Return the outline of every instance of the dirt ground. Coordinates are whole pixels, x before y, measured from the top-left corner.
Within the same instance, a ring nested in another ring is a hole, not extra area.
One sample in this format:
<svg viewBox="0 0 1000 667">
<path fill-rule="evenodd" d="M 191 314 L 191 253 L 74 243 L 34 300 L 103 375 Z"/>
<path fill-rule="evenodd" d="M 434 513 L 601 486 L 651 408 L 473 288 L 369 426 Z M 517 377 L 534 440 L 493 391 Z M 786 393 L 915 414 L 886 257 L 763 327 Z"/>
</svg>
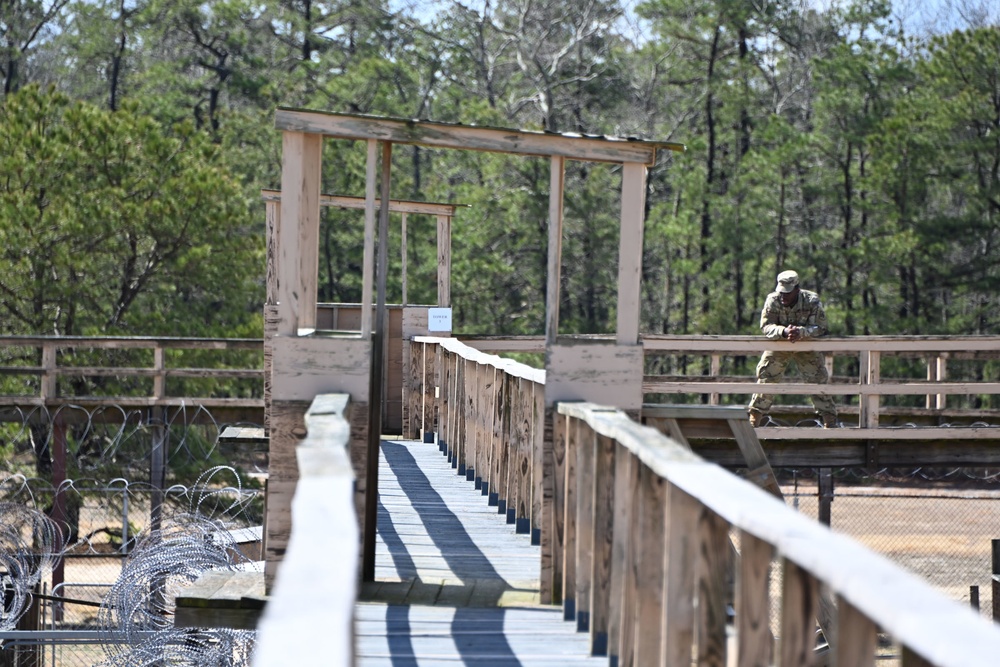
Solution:
<svg viewBox="0 0 1000 667">
<path fill-rule="evenodd" d="M 848 535 L 899 565 L 915 573 L 946 596 L 965 605 L 970 605 L 970 587 L 978 587 L 980 615 L 992 619 L 992 540 L 1000 538 L 1000 491 L 925 489 L 916 484 L 903 488 L 863 487 L 855 486 L 836 488 L 831 508 L 831 529 Z M 816 487 L 801 484 L 797 487 L 783 487 L 787 502 L 814 519 L 819 511 Z M 899 652 L 894 646 L 883 646 L 878 664 L 882 667 L 899 664 Z"/>
</svg>

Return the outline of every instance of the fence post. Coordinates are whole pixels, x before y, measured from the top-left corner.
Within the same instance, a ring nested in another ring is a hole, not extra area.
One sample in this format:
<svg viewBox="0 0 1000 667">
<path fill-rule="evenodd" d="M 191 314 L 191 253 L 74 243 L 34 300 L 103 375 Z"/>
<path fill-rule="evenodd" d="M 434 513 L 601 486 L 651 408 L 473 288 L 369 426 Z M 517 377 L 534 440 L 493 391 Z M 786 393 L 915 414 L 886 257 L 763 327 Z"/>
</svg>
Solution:
<svg viewBox="0 0 1000 667">
<path fill-rule="evenodd" d="M 818 468 L 818 521 L 827 526 L 831 526 L 831 507 L 834 496 L 834 485 L 831 468 Z"/>
<path fill-rule="evenodd" d="M 876 385 L 880 383 L 880 352 L 872 350 L 862 350 L 860 357 L 860 382 L 862 386 Z M 878 409 L 880 397 L 875 394 L 860 394 L 859 399 L 859 427 L 864 428 L 877 428 L 879 421 Z"/>
<path fill-rule="evenodd" d="M 992 564 L 992 575 L 991 579 L 992 589 L 992 617 L 995 622 L 1000 622 L 1000 539 L 993 539 L 991 542 Z"/>
</svg>

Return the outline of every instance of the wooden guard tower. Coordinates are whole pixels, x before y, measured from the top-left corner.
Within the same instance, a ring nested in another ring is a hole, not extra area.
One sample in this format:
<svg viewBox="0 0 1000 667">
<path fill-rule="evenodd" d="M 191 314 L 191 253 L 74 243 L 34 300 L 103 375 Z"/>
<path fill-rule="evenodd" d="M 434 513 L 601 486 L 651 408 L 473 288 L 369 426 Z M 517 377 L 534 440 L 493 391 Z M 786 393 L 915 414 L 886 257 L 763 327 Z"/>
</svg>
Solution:
<svg viewBox="0 0 1000 667">
<path fill-rule="evenodd" d="M 270 472 L 266 513 L 266 580 L 270 588 L 290 535 L 290 505 L 298 475 L 294 447 L 305 436 L 304 415 L 314 397 L 324 392 L 350 395 L 351 458 L 357 477 L 355 501 L 362 529 L 362 576 L 369 579 L 373 572 L 378 440 L 382 429 L 381 410 L 367 409 L 380 403 L 385 365 L 385 272 L 388 216 L 391 209 L 390 170 L 392 144 L 414 144 L 437 148 L 486 151 L 549 158 L 551 167 L 546 305 L 546 403 L 583 400 L 616 407 L 638 414 L 642 403 L 643 352 L 639 340 L 640 283 L 647 168 L 655 163 L 657 149 L 684 150 L 681 144 L 594 136 L 572 135 L 282 108 L 276 112 L 276 128 L 283 133 L 281 192 L 269 198 L 268 299 L 265 316 L 269 411 Z M 620 163 L 622 174 L 616 334 L 614 340 L 559 336 L 560 278 L 565 160 Z M 317 312 L 320 207 L 332 201 L 321 194 L 322 145 L 325 137 L 367 142 L 362 300 L 358 330 L 330 332 L 321 328 Z M 440 307 L 450 305 L 447 260 L 439 233 L 439 290 Z M 417 315 L 405 336 L 429 334 Z M 375 299 L 376 272 L 379 293 Z M 376 263 L 376 232 L 379 257 Z"/>
</svg>

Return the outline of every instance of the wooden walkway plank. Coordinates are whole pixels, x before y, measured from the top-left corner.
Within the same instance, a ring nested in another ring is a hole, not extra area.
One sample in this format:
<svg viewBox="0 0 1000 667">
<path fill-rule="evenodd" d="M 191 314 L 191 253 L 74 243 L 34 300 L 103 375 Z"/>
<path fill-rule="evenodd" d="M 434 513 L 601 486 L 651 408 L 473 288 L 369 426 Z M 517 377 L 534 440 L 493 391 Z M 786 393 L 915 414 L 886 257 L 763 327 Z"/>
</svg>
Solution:
<svg viewBox="0 0 1000 667">
<path fill-rule="evenodd" d="M 607 658 L 592 657 L 590 635 L 576 631 L 576 624 L 565 620 L 561 607 L 539 604 L 540 546 L 497 511 L 465 475 L 460 475 L 436 445 L 413 441 L 384 440 L 381 446 L 378 528 L 376 547 L 376 582 L 363 584 L 355 615 L 357 667 L 481 664 L 488 667 L 606 666 Z"/>
</svg>

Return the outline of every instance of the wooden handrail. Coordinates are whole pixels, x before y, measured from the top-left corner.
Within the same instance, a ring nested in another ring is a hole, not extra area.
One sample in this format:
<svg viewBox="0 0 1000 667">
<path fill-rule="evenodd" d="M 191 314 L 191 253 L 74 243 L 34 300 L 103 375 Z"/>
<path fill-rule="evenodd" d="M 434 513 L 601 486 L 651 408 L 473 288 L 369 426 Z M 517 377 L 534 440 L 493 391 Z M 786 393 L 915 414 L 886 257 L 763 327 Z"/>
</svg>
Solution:
<svg viewBox="0 0 1000 667">
<path fill-rule="evenodd" d="M 177 378 L 222 380 L 241 379 L 259 379 L 263 390 L 263 339 L 225 339 L 203 338 L 84 336 L 1 336 L 0 349 L 34 350 L 34 358 L 41 361 L 41 365 L 0 365 L 0 376 L 33 376 L 39 378 L 39 390 L 36 394 L 0 395 L 0 405 L 41 405 L 54 406 L 83 402 L 116 402 L 124 405 L 161 406 L 209 402 L 221 406 L 263 408 L 263 398 L 169 396 L 166 391 L 167 380 Z M 60 391 L 58 379 L 67 377 L 118 378 L 143 378 L 152 380 L 151 393 L 148 397 L 138 396 L 99 397 L 68 394 Z M 169 367 L 166 363 L 166 352 L 171 350 L 204 351 L 230 351 L 239 350 L 260 351 L 260 364 L 252 368 L 213 368 Z M 111 350 L 151 350 L 154 356 L 149 367 L 122 366 L 59 365 L 59 351 L 78 349 Z"/>
<path fill-rule="evenodd" d="M 701 664 L 725 664 L 728 546 L 730 528 L 740 533 L 735 645 L 743 664 L 764 664 L 754 660 L 772 650 L 769 615 L 772 604 L 782 610 L 779 664 L 795 664 L 814 650 L 820 583 L 836 595 L 838 623 L 828 636 L 839 665 L 873 664 L 879 628 L 902 646 L 904 666 L 970 667 L 992 665 L 1000 648 L 1000 630 L 906 571 L 845 536 L 835 534 L 742 479 L 703 460 L 654 429 L 637 424 L 619 410 L 583 403 L 559 403 L 554 413 L 537 408 L 545 373 L 471 349 L 456 340 L 423 337 L 412 340 L 419 369 L 408 381 L 416 399 L 410 414 L 420 431 L 437 437 L 460 472 L 471 469 L 484 488 L 518 500 L 517 480 L 530 475 L 531 498 L 541 497 L 540 514 L 529 513 L 530 524 L 543 548 L 540 572 L 543 602 L 574 602 L 577 608 L 563 607 L 591 637 L 593 651 L 635 664 L 688 664 L 694 648 Z M 782 600 L 771 600 L 768 573 L 774 560 L 783 572 Z M 540 454 L 540 480 L 531 465 L 517 465 Z M 536 435 L 545 433 L 548 418 L 552 430 L 539 445 Z M 534 403 L 533 411 L 505 409 Z M 527 419 L 520 431 L 509 426 Z M 535 436 L 523 438 L 525 428 Z"/>
<path fill-rule="evenodd" d="M 766 350 L 785 351 L 813 351 L 826 353 L 830 369 L 834 357 L 848 357 L 857 359 L 858 375 L 852 378 L 834 377 L 829 384 L 798 382 L 793 374 L 781 383 L 767 385 L 766 393 L 776 395 L 800 395 L 804 398 L 810 395 L 857 396 L 858 428 L 878 429 L 885 409 L 881 404 L 882 397 L 925 396 L 925 407 L 912 409 L 929 415 L 942 413 L 947 408 L 947 396 L 1000 395 L 1000 381 L 962 381 L 949 377 L 948 364 L 950 360 L 988 360 L 1000 358 L 1000 336 L 869 336 L 831 337 L 793 343 L 756 336 L 725 336 L 715 335 L 683 336 L 644 334 L 640 341 L 647 359 L 660 356 L 708 357 L 708 363 L 698 370 L 708 369 L 709 374 L 675 375 L 645 375 L 642 388 L 643 394 L 689 395 L 708 396 L 710 404 L 720 404 L 724 395 L 737 396 L 740 403 L 762 389 L 751 372 L 744 377 L 719 375 L 723 357 L 743 357 L 756 358 Z M 536 336 L 503 337 L 493 336 L 471 336 L 462 338 L 470 346 L 493 352 L 545 352 L 544 339 Z M 892 378 L 882 372 L 882 359 L 892 357 L 923 359 L 926 366 L 923 378 Z"/>
<path fill-rule="evenodd" d="M 351 665 L 354 661 L 354 611 L 358 593 L 360 535 L 354 504 L 354 473 L 348 452 L 350 425 L 346 418 L 349 396 L 339 395 L 317 395 L 305 416 L 307 436 L 295 447 L 299 473 L 292 506 L 293 530 L 278 578 L 259 626 L 253 661 L 254 667 L 273 667 L 289 665 Z M 322 653 L 317 648 L 318 637 L 322 637 Z"/>
<path fill-rule="evenodd" d="M 694 639 L 699 657 L 725 648 L 725 615 L 711 611 L 725 608 L 726 557 L 719 545 L 733 528 L 741 534 L 740 585 L 735 600 L 737 652 L 751 656 L 763 651 L 770 603 L 782 608 L 780 664 L 792 664 L 793 655 L 814 650 L 818 585 L 825 584 L 837 597 L 840 620 L 831 642 L 834 653 L 864 661 L 840 664 L 874 664 L 876 627 L 887 633 L 903 647 L 904 663 L 960 667 L 993 665 L 1000 646 L 1000 630 L 963 605 L 943 595 L 922 580 L 856 542 L 800 514 L 761 489 L 701 459 L 656 430 L 637 424 L 620 411 L 583 403 L 561 403 L 557 412 L 567 420 L 557 433 L 573 433 L 582 457 L 614 456 L 612 465 L 575 466 L 593 472 L 597 479 L 572 479 L 578 494 L 604 489 L 606 511 L 613 517 L 611 537 L 595 528 L 592 536 L 576 536 L 592 545 L 611 543 L 611 563 L 606 581 L 591 580 L 590 590 L 609 590 L 605 597 L 591 595 L 591 615 L 600 604 L 621 615 L 620 626 L 641 627 L 637 632 L 608 637 L 613 655 L 636 655 L 638 665 L 663 650 L 689 657 Z M 783 601 L 769 601 L 766 573 L 774 557 L 784 573 Z M 620 494 L 613 483 L 621 465 L 637 484 L 637 492 Z M 630 582 L 627 572 L 643 572 L 650 578 Z M 588 520 L 570 511 L 566 517 L 579 525 Z M 666 533 L 644 529 L 647 524 L 666 526 Z M 698 589 L 697 603 L 690 599 Z"/>
</svg>

